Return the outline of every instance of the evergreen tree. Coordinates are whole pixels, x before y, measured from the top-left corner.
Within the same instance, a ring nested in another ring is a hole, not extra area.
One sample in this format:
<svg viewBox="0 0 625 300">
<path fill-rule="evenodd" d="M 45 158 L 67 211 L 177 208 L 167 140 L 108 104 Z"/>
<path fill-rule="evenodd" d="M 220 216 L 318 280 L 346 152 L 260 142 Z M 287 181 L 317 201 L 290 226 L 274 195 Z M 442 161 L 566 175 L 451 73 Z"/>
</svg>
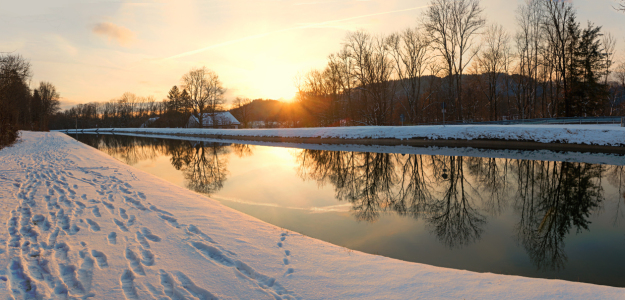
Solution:
<svg viewBox="0 0 625 300">
<path fill-rule="evenodd" d="M 167 104 L 167 109 L 168 111 L 181 112 L 180 97 L 180 92 L 177 86 L 174 85 L 169 92 L 167 97 L 169 100 Z"/>
<path fill-rule="evenodd" d="M 568 54 L 570 55 L 569 66 L 568 91 L 571 114 L 575 116 L 594 115 L 602 109 L 602 102 L 605 98 L 608 92 L 607 87 L 601 80 L 602 72 L 605 68 L 605 53 L 602 52 L 601 33 L 601 27 L 589 23 L 586 29 L 581 30 L 578 23 L 573 20 L 568 25 L 568 30 L 571 37 L 571 41 Z"/>
<path fill-rule="evenodd" d="M 43 117 L 42 114 L 44 109 L 43 108 L 43 102 L 39 92 L 37 88 L 33 91 L 33 95 L 31 99 L 31 113 L 33 128 L 31 129 L 43 129 L 41 128 L 42 126 L 41 121 Z"/>
<path fill-rule="evenodd" d="M 193 105 L 191 101 L 191 97 L 185 88 L 184 88 L 179 97 L 182 111 L 185 115 L 187 115 L 191 113 L 193 109 Z"/>
</svg>

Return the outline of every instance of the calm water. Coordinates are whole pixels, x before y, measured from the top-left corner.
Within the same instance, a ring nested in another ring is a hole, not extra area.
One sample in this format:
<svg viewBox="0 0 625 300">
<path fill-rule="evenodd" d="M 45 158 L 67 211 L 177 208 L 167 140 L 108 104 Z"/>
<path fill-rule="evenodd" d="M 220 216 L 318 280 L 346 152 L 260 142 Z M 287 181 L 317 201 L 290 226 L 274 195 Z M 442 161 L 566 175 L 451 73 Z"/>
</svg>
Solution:
<svg viewBox="0 0 625 300">
<path fill-rule="evenodd" d="M 625 167 L 584 163 L 471 157 L 311 150 L 290 148 L 110 135 L 79 135 L 74 137 L 132 166 L 192 190 L 209 195 L 225 205 L 275 225 L 348 248 L 399 259 L 438 266 L 482 272 L 560 279 L 623 287 L 625 283 Z"/>
</svg>

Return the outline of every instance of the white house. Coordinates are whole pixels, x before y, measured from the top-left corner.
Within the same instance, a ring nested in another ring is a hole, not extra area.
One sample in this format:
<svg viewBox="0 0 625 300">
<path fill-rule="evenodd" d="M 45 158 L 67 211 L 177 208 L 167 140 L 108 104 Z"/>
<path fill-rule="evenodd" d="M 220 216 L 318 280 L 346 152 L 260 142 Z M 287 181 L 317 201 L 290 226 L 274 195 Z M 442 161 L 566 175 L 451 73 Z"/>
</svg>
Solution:
<svg viewBox="0 0 625 300">
<path fill-rule="evenodd" d="M 149 118 L 146 122 L 141 125 L 140 128 L 146 128 L 151 125 L 160 118 L 158 117 L 152 117 L 154 118 Z"/>
<path fill-rule="evenodd" d="M 216 112 L 214 116 L 210 113 L 203 113 L 203 127 L 208 128 L 213 128 L 213 120 L 215 120 L 217 128 L 230 128 L 237 129 L 241 125 L 239 121 L 229 112 Z M 187 126 L 189 128 L 195 128 L 199 127 L 199 121 L 198 117 L 192 114 L 189 119 Z"/>
</svg>

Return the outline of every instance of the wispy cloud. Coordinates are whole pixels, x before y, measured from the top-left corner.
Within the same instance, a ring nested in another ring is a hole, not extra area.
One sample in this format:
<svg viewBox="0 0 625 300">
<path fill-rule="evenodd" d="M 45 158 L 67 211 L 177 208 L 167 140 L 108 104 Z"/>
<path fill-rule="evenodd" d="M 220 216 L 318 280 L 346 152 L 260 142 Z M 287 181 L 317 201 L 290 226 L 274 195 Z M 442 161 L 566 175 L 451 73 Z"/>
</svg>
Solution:
<svg viewBox="0 0 625 300">
<path fill-rule="evenodd" d="M 165 60 L 169 60 L 179 58 L 196 54 L 217 48 L 242 42 L 254 39 L 258 39 L 270 35 L 289 31 L 317 27 L 335 23 L 349 21 L 357 19 L 376 16 L 395 13 L 416 10 L 428 7 L 430 6 L 428 5 L 422 6 L 404 9 L 382 12 L 357 16 L 341 19 L 321 22 L 282 29 L 278 30 L 249 36 L 220 43 L 199 49 L 186 52 L 165 58 Z"/>
<path fill-rule="evenodd" d="M 135 39 L 135 35 L 132 31 L 125 27 L 116 25 L 112 23 L 106 22 L 95 24 L 91 31 L 96 34 L 106 38 L 110 41 L 114 41 L 123 46 L 127 46 Z"/>
</svg>

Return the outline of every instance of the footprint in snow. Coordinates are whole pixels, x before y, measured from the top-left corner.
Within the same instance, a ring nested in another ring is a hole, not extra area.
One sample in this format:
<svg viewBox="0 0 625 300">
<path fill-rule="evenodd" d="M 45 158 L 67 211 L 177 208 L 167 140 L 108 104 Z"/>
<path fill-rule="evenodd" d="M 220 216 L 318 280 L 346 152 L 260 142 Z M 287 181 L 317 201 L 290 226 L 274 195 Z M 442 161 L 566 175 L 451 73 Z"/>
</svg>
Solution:
<svg viewBox="0 0 625 300">
<path fill-rule="evenodd" d="M 125 257 L 127 260 L 133 272 L 143 276 L 147 275 L 146 274 L 143 268 L 139 259 L 136 255 L 130 248 L 126 248 L 125 253 Z"/>
<path fill-rule="evenodd" d="M 105 253 L 95 250 L 91 250 L 91 255 L 95 258 L 99 268 L 101 269 L 103 268 L 107 268 L 108 266 L 107 257 Z"/>
<path fill-rule="evenodd" d="M 114 245 L 116 244 L 117 240 L 117 233 L 115 232 L 111 232 L 108 236 L 108 240 L 109 244 Z"/>
<path fill-rule="evenodd" d="M 141 230 L 142 233 L 145 238 L 153 242 L 160 242 L 161 240 L 161 238 L 160 237 L 153 234 L 152 233 L 148 228 L 144 227 Z"/>
<path fill-rule="evenodd" d="M 86 221 L 89 225 L 91 231 L 96 232 L 100 231 L 100 227 L 98 223 L 92 220 L 87 218 Z"/>
<path fill-rule="evenodd" d="M 149 244 L 141 232 L 137 231 L 136 234 L 136 239 L 138 243 L 140 243 L 143 248 L 150 248 L 150 246 Z"/>
<path fill-rule="evenodd" d="M 128 230 L 126 226 L 125 226 L 123 222 L 116 219 L 113 219 L 115 224 L 117 225 L 120 230 L 124 232 L 128 232 Z"/>
<path fill-rule="evenodd" d="M 287 267 L 290 263 L 289 257 L 291 256 L 291 251 L 287 249 L 284 249 L 284 253 L 283 264 Z M 283 242 L 285 242 L 286 238 L 289 235 L 286 232 L 281 234 L 280 238 L 280 242 L 277 244 L 281 247 L 283 247 Z M 294 273 L 294 269 L 290 267 L 284 272 L 283 276 L 288 276 Z"/>
</svg>

